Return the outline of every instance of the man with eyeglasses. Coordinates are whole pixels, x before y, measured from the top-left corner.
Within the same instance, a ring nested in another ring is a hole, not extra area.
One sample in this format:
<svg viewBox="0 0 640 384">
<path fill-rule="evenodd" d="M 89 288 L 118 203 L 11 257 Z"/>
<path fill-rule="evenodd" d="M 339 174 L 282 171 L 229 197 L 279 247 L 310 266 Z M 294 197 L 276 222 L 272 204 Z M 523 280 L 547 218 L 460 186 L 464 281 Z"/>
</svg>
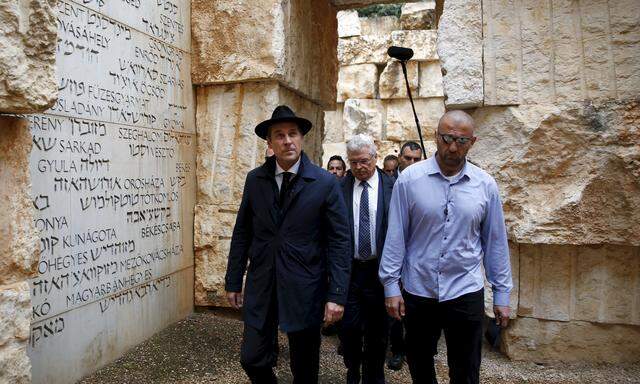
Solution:
<svg viewBox="0 0 640 384">
<path fill-rule="evenodd" d="M 436 383 L 434 360 L 441 331 L 445 334 L 451 383 L 479 384 L 484 306 L 484 281 L 482 273 L 482 263 L 493 292 L 494 311 L 498 325 L 506 326 L 509 318 L 509 299 L 512 283 L 506 229 L 497 184 L 489 174 L 466 160 L 467 153 L 476 141 L 474 120 L 463 111 L 450 111 L 441 116 L 436 133 L 437 154 L 407 169 L 400 175 L 395 185 L 389 211 L 389 227 L 379 271 L 380 278 L 385 288 L 385 304 L 390 315 L 397 319 L 405 318 L 407 359 L 414 384 Z"/>
<path fill-rule="evenodd" d="M 358 384 L 362 378 L 362 384 L 385 384 L 384 365 L 387 337 L 387 314 L 385 310 L 384 289 L 378 278 L 378 270 L 380 257 L 384 244 L 387 228 L 387 214 L 393 188 L 393 179 L 376 167 L 377 149 L 372 136 L 360 134 L 352 137 L 347 144 L 347 153 L 350 170 L 342 180 L 341 184 L 349 215 L 351 239 L 352 269 L 347 300 L 345 307 L 340 336 L 342 342 L 344 363 L 347 368 L 347 384 Z"/>
</svg>

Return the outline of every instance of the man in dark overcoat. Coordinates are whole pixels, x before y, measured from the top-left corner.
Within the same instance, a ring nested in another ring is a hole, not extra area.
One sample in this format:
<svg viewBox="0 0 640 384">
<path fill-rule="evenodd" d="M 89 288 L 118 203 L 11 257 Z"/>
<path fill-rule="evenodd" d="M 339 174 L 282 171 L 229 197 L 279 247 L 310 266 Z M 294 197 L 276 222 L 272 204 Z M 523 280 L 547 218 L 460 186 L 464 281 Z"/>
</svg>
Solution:
<svg viewBox="0 0 640 384">
<path fill-rule="evenodd" d="M 372 136 L 360 134 L 353 136 L 347 144 L 347 153 L 350 170 L 341 182 L 349 216 L 349 231 L 351 235 L 351 253 L 352 271 L 347 302 L 340 335 L 343 347 L 343 356 L 347 371 L 347 384 L 385 384 L 384 365 L 387 341 L 387 313 L 385 307 L 384 288 L 378 278 L 378 269 L 387 231 L 387 216 L 393 189 L 394 180 L 376 166 L 377 156 L 377 149 Z"/>
<path fill-rule="evenodd" d="M 333 175 L 311 163 L 302 150 L 304 136 L 311 128 L 311 122 L 298 116 L 288 106 L 279 106 L 273 111 L 272 118 L 259 124 L 255 129 L 256 134 L 267 141 L 274 154 L 261 166 L 249 172 L 246 178 L 243 195 L 232 237 L 225 282 L 228 300 L 234 308 L 243 308 L 244 329 L 240 361 L 252 383 L 277 383 L 273 369 L 277 359 L 277 325 L 287 334 L 290 352 L 290 366 L 295 384 L 315 384 L 318 380 L 320 329 L 323 322 L 332 323 L 341 318 L 346 300 L 351 265 L 350 244 L 347 211 L 338 181 Z M 244 272 L 247 280 L 242 291 Z"/>
</svg>

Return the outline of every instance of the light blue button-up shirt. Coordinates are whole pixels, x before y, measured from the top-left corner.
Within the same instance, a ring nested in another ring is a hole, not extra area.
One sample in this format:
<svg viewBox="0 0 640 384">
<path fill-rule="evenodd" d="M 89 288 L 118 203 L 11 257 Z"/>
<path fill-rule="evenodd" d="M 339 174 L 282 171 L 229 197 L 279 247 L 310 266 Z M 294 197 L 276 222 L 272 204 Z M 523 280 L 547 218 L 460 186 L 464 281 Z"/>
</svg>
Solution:
<svg viewBox="0 0 640 384">
<path fill-rule="evenodd" d="M 481 263 L 484 263 L 487 279 L 492 287 L 495 305 L 508 306 L 512 282 L 506 229 L 497 184 L 489 174 L 467 161 L 461 172 L 449 181 L 442 173 L 434 156 L 407 168 L 400 175 L 394 186 L 390 204 L 387 236 L 381 259 L 379 275 L 385 289 L 385 297 L 400 296 L 400 279 L 404 290 L 414 295 L 446 301 L 483 289 L 484 284 Z"/>
</svg>

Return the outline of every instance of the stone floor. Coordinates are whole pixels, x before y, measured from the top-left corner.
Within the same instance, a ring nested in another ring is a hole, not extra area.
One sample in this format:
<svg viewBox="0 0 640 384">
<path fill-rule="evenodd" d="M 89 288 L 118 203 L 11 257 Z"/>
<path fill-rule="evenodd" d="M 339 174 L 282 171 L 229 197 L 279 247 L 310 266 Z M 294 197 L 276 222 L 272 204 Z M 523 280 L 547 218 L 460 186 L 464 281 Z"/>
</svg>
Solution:
<svg viewBox="0 0 640 384">
<path fill-rule="evenodd" d="M 134 348 L 117 361 L 82 380 L 81 384 L 115 383 L 122 384 L 130 383 L 181 384 L 201 383 L 220 384 L 240 384 L 248 383 L 238 362 L 242 323 L 228 313 L 212 312 L 194 313 L 188 318 L 175 324 Z M 509 384 L 513 383 L 542 384 L 640 383 L 640 364 L 616 365 L 559 364 L 552 366 L 521 362 L 512 362 L 497 353 L 485 350 L 481 375 L 483 383 Z M 337 342 L 335 337 L 323 338 L 320 382 L 324 384 L 344 383 L 345 371 L 340 357 L 335 353 Z M 281 352 L 277 372 L 281 383 L 291 383 L 291 378 L 288 368 L 288 352 L 286 340 L 281 334 Z M 387 371 L 387 380 L 389 384 L 411 383 L 406 365 L 400 372 Z M 440 384 L 448 382 L 444 344 L 436 360 Z"/>
</svg>

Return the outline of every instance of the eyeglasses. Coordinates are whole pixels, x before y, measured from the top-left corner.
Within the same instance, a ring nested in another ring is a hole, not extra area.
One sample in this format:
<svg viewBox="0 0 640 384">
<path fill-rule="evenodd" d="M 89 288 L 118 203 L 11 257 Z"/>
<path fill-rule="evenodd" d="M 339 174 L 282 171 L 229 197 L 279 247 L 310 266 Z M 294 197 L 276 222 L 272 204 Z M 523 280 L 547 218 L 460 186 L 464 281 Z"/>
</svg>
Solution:
<svg viewBox="0 0 640 384">
<path fill-rule="evenodd" d="M 372 160 L 374 156 L 372 154 L 368 159 L 358 160 L 349 160 L 349 163 L 352 168 L 355 167 L 357 167 L 359 165 L 368 165 L 371 160 Z"/>
<path fill-rule="evenodd" d="M 446 144 L 451 144 L 454 140 L 457 144 L 461 145 L 465 145 L 471 141 L 473 137 L 458 137 L 453 135 L 447 134 L 442 134 L 438 132 L 438 134 Z"/>
</svg>

